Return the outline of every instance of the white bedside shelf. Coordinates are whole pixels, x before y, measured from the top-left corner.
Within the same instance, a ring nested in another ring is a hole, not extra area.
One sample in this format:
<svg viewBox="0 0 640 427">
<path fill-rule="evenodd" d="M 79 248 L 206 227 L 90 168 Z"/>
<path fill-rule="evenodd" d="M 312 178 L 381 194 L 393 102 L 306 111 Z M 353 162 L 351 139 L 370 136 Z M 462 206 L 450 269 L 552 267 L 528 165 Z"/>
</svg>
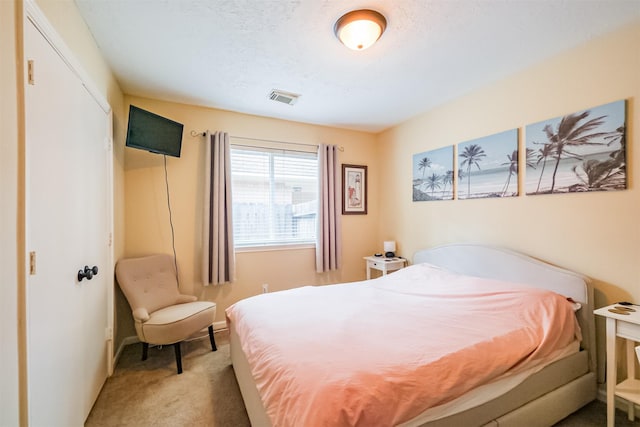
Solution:
<svg viewBox="0 0 640 427">
<path fill-rule="evenodd" d="M 615 395 L 620 397 L 630 402 L 640 405 L 640 380 L 633 378 L 629 378 L 616 385 Z"/>
<path fill-rule="evenodd" d="M 368 256 L 363 258 L 366 262 L 366 274 L 367 280 L 371 279 L 371 270 L 374 269 L 382 272 L 383 275 L 385 275 L 389 272 L 401 269 L 407 265 L 407 260 L 401 257 L 396 257 L 390 258 L 382 257 Z"/>
<path fill-rule="evenodd" d="M 635 310 L 626 315 L 609 311 L 619 304 L 617 304 L 594 310 L 595 314 L 606 318 L 606 343 L 607 407 L 607 427 L 614 427 L 615 395 L 628 401 L 628 417 L 632 422 L 635 418 L 634 404 L 640 404 L 640 380 L 636 378 L 635 360 L 636 356 L 634 342 L 640 341 L 640 306 L 630 306 Z M 616 340 L 617 336 L 626 340 L 627 378 L 619 383 L 617 381 L 617 366 L 618 358 L 616 354 Z"/>
</svg>

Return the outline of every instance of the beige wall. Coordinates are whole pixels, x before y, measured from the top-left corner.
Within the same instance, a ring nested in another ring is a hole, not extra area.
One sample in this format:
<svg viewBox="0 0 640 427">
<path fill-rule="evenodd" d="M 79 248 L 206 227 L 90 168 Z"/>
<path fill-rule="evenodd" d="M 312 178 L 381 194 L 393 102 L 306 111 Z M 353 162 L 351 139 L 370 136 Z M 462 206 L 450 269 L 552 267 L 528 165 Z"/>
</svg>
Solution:
<svg viewBox="0 0 640 427">
<path fill-rule="evenodd" d="M 594 281 L 598 307 L 620 300 L 640 301 L 640 176 L 636 169 L 640 163 L 640 135 L 637 130 L 640 91 L 640 22 L 630 27 L 594 41 L 421 115 L 379 135 L 380 173 L 386 177 L 382 185 L 380 209 L 381 233 L 400 242 L 408 255 L 423 247 L 462 241 L 480 242 L 505 246 L 590 276 Z M 411 163 L 413 154 L 462 142 L 513 128 L 521 128 L 520 139 L 522 145 L 525 125 L 621 99 L 627 99 L 627 155 L 629 190 L 607 193 L 525 196 L 504 199 L 462 200 L 431 202 L 412 202 L 411 183 Z M 600 322 L 598 341 L 604 343 L 603 327 Z"/>
<path fill-rule="evenodd" d="M 127 97 L 124 101 L 185 124 L 181 158 L 167 157 L 168 173 L 177 253 L 182 291 L 214 301 L 218 304 L 217 321 L 224 321 L 224 309 L 240 299 L 260 293 L 261 283 L 269 283 L 271 292 L 303 285 L 323 284 L 364 279 L 364 257 L 382 245 L 377 236 L 379 194 L 375 189 L 379 187 L 378 160 L 374 135 L 365 133 L 285 121 L 218 110 L 132 97 Z M 201 251 L 200 244 L 204 156 L 203 137 L 190 137 L 190 130 L 202 131 L 207 129 L 225 131 L 237 136 L 311 144 L 324 143 L 336 144 L 345 147 L 338 158 L 341 163 L 368 165 L 369 175 L 369 215 L 343 215 L 344 267 L 342 271 L 323 274 L 315 274 L 315 254 L 313 249 L 266 251 L 236 254 L 238 279 L 235 283 L 203 289 L 199 276 Z M 128 148 L 126 152 L 126 256 L 137 256 L 155 252 L 171 253 L 171 239 L 165 190 L 162 156 Z"/>
<path fill-rule="evenodd" d="M 26 375 L 24 350 L 25 342 L 24 261 L 25 245 L 24 234 L 24 122 L 22 114 L 23 91 L 21 77 L 22 71 L 21 38 L 22 2 L 17 0 L 1 0 L 0 6 L 0 82 L 2 97 L 0 97 L 2 128 L 0 165 L 1 175 L 0 183 L 1 205 L 0 231 L 1 235 L 0 301 L 2 305 L 0 329 L 2 347 L 0 369 L 0 426 L 26 425 Z M 114 118 L 114 130 L 115 232 L 114 239 L 116 257 L 124 251 L 124 134 L 126 127 L 126 118 L 123 107 L 123 95 L 72 0 L 38 0 L 37 4 L 73 53 L 75 57 L 113 108 Z"/>
</svg>

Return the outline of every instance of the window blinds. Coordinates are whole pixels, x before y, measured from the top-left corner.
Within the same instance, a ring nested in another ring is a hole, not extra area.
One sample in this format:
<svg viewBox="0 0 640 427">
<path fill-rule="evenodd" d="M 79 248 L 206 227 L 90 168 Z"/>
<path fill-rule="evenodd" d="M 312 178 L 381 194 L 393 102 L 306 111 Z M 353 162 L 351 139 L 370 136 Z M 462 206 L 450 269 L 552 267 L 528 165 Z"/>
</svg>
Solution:
<svg viewBox="0 0 640 427">
<path fill-rule="evenodd" d="M 318 196 L 318 165 L 316 153 L 268 148 L 231 145 L 232 198 L 233 206 L 234 241 L 236 247 L 272 246 L 292 244 L 315 243 Z"/>
</svg>

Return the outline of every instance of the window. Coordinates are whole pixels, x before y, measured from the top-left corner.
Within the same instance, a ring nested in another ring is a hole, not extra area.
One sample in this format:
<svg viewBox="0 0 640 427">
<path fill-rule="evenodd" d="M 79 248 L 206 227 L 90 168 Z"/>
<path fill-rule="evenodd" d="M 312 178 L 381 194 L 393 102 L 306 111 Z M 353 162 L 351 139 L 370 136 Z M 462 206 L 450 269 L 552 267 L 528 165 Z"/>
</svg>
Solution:
<svg viewBox="0 0 640 427">
<path fill-rule="evenodd" d="M 237 248 L 273 246 L 315 243 L 316 231 L 316 219 L 318 199 L 317 153 L 257 147 L 250 147 L 231 144 L 231 162 L 234 241 Z"/>
</svg>

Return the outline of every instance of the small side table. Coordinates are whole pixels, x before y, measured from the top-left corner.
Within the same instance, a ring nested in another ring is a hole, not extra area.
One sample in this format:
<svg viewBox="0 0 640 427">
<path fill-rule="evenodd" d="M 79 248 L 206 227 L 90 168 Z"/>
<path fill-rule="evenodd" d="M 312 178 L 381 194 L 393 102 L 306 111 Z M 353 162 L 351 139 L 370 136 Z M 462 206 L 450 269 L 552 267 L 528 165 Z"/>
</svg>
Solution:
<svg viewBox="0 0 640 427">
<path fill-rule="evenodd" d="M 384 276 L 389 272 L 401 269 L 407 265 L 407 260 L 403 258 L 399 257 L 390 258 L 382 257 L 368 256 L 363 258 L 366 260 L 366 270 L 367 280 L 371 279 L 371 269 L 380 270 Z"/>
<path fill-rule="evenodd" d="M 615 396 L 619 396 L 628 402 L 628 419 L 633 422 L 635 415 L 634 404 L 640 404 L 640 380 L 635 378 L 635 363 L 636 355 L 634 349 L 634 341 L 640 341 L 640 306 L 628 306 L 635 310 L 627 315 L 614 313 L 608 310 L 614 308 L 616 304 L 594 310 L 595 314 L 606 318 L 606 376 L 607 398 L 607 427 L 613 427 L 615 420 Z M 616 348 L 616 337 L 626 338 L 626 352 L 627 378 L 617 384 L 616 369 L 617 365 Z"/>
</svg>

